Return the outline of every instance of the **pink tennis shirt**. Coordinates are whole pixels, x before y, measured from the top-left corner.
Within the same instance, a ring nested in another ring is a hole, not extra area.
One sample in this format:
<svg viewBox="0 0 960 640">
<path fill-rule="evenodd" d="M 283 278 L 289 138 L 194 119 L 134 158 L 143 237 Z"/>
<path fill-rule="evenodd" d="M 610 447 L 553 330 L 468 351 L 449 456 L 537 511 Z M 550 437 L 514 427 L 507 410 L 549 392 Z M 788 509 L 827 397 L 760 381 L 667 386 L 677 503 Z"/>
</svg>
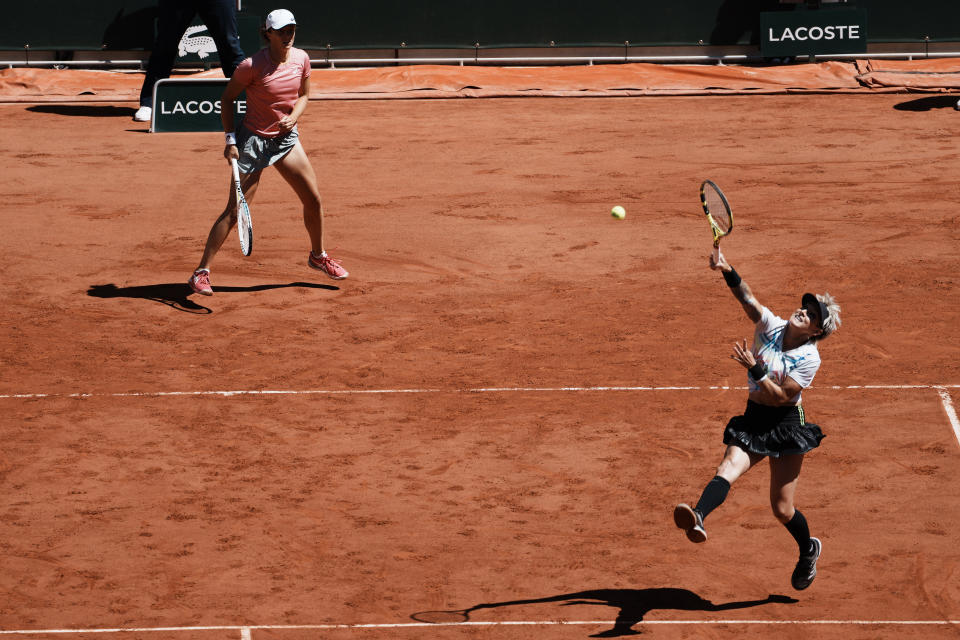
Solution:
<svg viewBox="0 0 960 640">
<path fill-rule="evenodd" d="M 233 77 L 239 79 L 246 88 L 246 112 L 243 122 L 244 127 L 262 137 L 271 138 L 279 134 L 277 123 L 283 117 L 290 114 L 299 96 L 299 90 L 304 79 L 310 76 L 311 68 L 308 54 L 304 50 L 292 48 L 288 57 L 288 61 L 279 65 L 272 62 L 267 47 L 240 63 L 234 72 Z"/>
</svg>

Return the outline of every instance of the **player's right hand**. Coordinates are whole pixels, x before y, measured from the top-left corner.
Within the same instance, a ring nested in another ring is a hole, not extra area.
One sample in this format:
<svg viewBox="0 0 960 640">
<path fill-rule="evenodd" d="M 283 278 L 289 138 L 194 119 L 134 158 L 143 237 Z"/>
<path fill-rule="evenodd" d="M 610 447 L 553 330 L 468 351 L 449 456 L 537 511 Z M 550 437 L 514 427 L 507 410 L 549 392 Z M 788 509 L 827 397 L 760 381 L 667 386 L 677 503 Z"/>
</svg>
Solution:
<svg viewBox="0 0 960 640">
<path fill-rule="evenodd" d="M 237 161 L 239 158 L 239 152 L 237 146 L 228 144 L 224 149 L 224 156 L 228 163 L 232 160 L 236 159 Z"/>
<path fill-rule="evenodd" d="M 716 270 L 728 271 L 732 268 L 726 260 L 722 252 L 718 250 L 718 258 L 715 260 L 712 252 L 709 258 L 709 262 L 711 269 Z"/>
</svg>

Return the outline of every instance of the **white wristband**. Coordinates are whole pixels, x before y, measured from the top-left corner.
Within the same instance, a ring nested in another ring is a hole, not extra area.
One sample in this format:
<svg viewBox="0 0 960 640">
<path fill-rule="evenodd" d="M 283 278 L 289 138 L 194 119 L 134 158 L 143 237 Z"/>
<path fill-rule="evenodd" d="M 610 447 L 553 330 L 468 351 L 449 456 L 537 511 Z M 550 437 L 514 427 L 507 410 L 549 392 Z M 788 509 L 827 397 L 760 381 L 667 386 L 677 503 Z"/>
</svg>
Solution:
<svg viewBox="0 0 960 640">
<path fill-rule="evenodd" d="M 227 145 L 236 145 L 236 137 L 234 132 L 225 133 L 225 141 Z"/>
</svg>

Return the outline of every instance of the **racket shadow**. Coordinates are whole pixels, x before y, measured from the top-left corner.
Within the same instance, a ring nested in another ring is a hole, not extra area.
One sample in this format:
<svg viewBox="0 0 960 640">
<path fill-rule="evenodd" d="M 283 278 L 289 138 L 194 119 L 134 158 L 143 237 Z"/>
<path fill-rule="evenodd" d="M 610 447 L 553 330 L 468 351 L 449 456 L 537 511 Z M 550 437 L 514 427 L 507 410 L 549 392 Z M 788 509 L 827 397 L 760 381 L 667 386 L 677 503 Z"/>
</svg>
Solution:
<svg viewBox="0 0 960 640">
<path fill-rule="evenodd" d="M 462 620 L 468 620 L 471 614 L 478 610 L 537 604 L 557 603 L 561 606 L 588 605 L 599 605 L 619 609 L 612 628 L 591 635 L 591 637 L 616 637 L 641 634 L 633 626 L 643 621 L 647 614 L 655 610 L 671 610 L 716 612 L 747 608 L 775 603 L 792 604 L 799 601 L 788 596 L 772 594 L 761 600 L 748 600 L 716 604 L 687 589 L 673 588 L 648 588 L 643 589 L 598 589 L 538 598 L 479 604 L 467 609 L 453 613 L 462 614 Z"/>
<path fill-rule="evenodd" d="M 91 285 L 87 292 L 88 296 L 104 299 L 117 298 L 144 299 L 160 303 L 182 312 L 197 314 L 211 314 L 213 310 L 196 302 L 191 296 L 197 297 L 187 283 L 167 283 L 124 287 L 120 287 L 112 284 Z M 234 286 L 213 286 L 214 293 L 245 293 L 295 287 L 336 291 L 340 288 L 332 285 L 304 282 L 293 282 L 284 284 L 267 284 L 242 287 Z"/>
</svg>

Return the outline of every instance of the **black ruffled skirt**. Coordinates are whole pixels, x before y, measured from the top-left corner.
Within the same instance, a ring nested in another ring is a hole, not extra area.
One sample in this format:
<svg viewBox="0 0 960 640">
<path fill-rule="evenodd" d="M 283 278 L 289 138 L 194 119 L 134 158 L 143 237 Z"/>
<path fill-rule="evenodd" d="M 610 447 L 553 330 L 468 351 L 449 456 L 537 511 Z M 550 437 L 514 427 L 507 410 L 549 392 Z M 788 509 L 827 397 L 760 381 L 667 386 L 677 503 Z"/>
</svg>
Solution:
<svg viewBox="0 0 960 640">
<path fill-rule="evenodd" d="M 804 454 L 819 446 L 820 442 L 825 436 L 818 425 L 805 422 L 802 406 L 771 407 L 748 401 L 745 413 L 730 419 L 724 431 L 723 442 L 727 445 L 735 445 L 748 452 L 775 458 L 785 455 Z"/>
</svg>

